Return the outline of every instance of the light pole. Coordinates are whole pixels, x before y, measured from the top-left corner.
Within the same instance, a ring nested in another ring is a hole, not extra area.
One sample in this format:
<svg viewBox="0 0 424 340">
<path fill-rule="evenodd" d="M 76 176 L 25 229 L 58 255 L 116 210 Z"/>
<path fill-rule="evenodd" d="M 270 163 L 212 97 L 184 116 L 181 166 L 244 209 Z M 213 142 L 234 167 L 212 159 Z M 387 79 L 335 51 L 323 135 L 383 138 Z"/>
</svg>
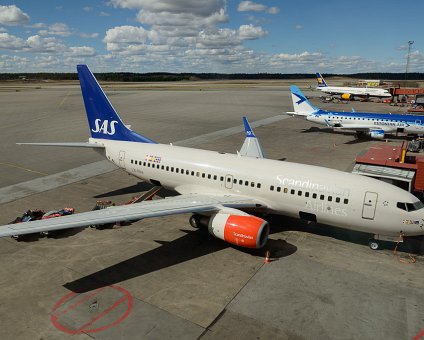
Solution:
<svg viewBox="0 0 424 340">
<path fill-rule="evenodd" d="M 412 46 L 414 42 L 415 41 L 408 41 L 408 50 L 406 66 L 405 75 L 405 82 L 407 79 L 407 73 L 409 72 L 410 60 L 410 55 Z M 406 82 L 405 85 L 406 87 Z"/>
</svg>

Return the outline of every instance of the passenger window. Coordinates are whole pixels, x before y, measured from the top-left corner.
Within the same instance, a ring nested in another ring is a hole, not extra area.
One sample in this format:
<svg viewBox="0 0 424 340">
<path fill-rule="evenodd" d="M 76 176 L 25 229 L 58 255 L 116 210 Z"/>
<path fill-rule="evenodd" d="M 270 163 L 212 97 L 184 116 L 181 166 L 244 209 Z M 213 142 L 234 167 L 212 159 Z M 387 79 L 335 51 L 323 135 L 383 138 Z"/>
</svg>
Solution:
<svg viewBox="0 0 424 340">
<path fill-rule="evenodd" d="M 131 160 L 131 164 L 133 164 L 133 160 Z M 137 164 L 137 163 L 136 162 L 136 164 Z"/>
<path fill-rule="evenodd" d="M 248 186 L 249 184 L 249 182 L 247 181 L 245 181 L 245 186 Z"/>
<path fill-rule="evenodd" d="M 336 201 L 335 199 L 336 203 L 340 203 L 340 197 L 336 197 Z"/>
<path fill-rule="evenodd" d="M 302 191 L 299 190 L 298 192 L 298 196 L 301 196 L 302 195 Z"/>
<path fill-rule="evenodd" d="M 171 167 L 171 172 L 174 172 L 174 167 Z"/>
<path fill-rule="evenodd" d="M 166 166 L 166 171 L 169 171 L 169 166 Z"/>
<path fill-rule="evenodd" d="M 305 197 L 309 197 L 309 192 L 305 192 Z"/>
<path fill-rule="evenodd" d="M 214 175 L 213 178 L 215 180 L 217 180 L 217 175 Z"/>
<path fill-rule="evenodd" d="M 280 192 L 281 191 L 281 187 L 277 187 L 277 192 Z"/>
<path fill-rule="evenodd" d="M 150 165 L 152 164 L 148 163 L 148 167 L 150 167 Z"/>
<path fill-rule="evenodd" d="M 237 184 L 237 179 L 233 179 L 233 183 L 236 184 Z"/>
<path fill-rule="evenodd" d="M 272 191 L 274 191 L 274 186 L 272 184 L 270 187 L 271 192 Z"/>
<path fill-rule="evenodd" d="M 208 179 L 211 179 L 211 174 L 208 174 Z"/>
<path fill-rule="evenodd" d="M 313 193 L 312 198 L 315 199 L 317 198 L 317 194 L 315 193 Z"/>
<path fill-rule="evenodd" d="M 146 162 L 143 162 L 143 166 L 146 166 Z M 141 166 L 141 161 L 140 164 Z"/>
<path fill-rule="evenodd" d="M 295 190 L 293 189 L 292 188 L 290 193 L 293 194 L 291 195 L 295 194 Z"/>
<path fill-rule="evenodd" d="M 320 200 L 324 200 L 325 196 L 324 195 L 320 195 Z"/>
<path fill-rule="evenodd" d="M 194 171 L 191 171 L 191 176 L 194 176 L 195 175 Z"/>
<path fill-rule="evenodd" d="M 286 193 L 288 192 L 288 188 L 284 188 L 283 192 Z"/>
<path fill-rule="evenodd" d="M 257 188 L 261 188 L 261 184 L 259 183 L 257 183 Z"/>
<path fill-rule="evenodd" d="M 175 168 L 176 173 L 179 173 L 179 168 Z"/>
<path fill-rule="evenodd" d="M 224 177 L 222 175 L 220 178 L 220 181 L 223 181 L 224 179 Z"/>
<path fill-rule="evenodd" d="M 229 176 L 227 179 L 227 182 L 231 182 L 231 178 Z"/>
<path fill-rule="evenodd" d="M 251 182 L 251 187 L 254 187 L 255 185 L 255 183 L 253 182 Z"/>
<path fill-rule="evenodd" d="M 348 199 L 344 199 L 344 204 L 348 204 Z"/>
<path fill-rule="evenodd" d="M 206 176 L 206 174 L 204 173 L 202 173 L 202 178 L 205 178 Z"/>
<path fill-rule="evenodd" d="M 190 171 L 188 170 L 186 170 L 186 175 L 189 175 Z"/>
<path fill-rule="evenodd" d="M 239 185 L 242 185 L 243 184 L 243 180 L 239 180 Z"/>
<path fill-rule="evenodd" d="M 196 172 L 196 177 L 200 177 L 200 172 Z"/>
<path fill-rule="evenodd" d="M 328 196 L 328 201 L 331 202 L 332 200 L 332 196 Z"/>
</svg>

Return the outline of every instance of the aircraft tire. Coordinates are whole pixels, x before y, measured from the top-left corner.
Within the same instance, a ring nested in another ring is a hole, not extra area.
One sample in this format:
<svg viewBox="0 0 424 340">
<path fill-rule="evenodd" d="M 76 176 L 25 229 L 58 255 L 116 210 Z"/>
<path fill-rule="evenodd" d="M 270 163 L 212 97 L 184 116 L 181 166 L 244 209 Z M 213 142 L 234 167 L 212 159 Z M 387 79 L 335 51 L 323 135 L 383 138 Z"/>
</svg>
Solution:
<svg viewBox="0 0 424 340">
<path fill-rule="evenodd" d="M 375 250 L 376 250 L 380 249 L 380 245 L 378 241 L 374 239 L 369 239 L 368 246 L 369 244 L 370 249 Z"/>
</svg>

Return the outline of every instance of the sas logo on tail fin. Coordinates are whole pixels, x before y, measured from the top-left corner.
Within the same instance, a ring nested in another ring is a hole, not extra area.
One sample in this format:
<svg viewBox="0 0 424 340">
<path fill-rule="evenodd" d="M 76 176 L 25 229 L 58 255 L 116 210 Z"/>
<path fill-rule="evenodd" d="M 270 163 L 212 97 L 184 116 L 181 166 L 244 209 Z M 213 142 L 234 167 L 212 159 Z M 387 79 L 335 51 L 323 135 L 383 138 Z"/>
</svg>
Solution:
<svg viewBox="0 0 424 340">
<path fill-rule="evenodd" d="M 115 128 L 115 127 L 118 123 L 118 121 L 114 120 L 110 122 L 107 120 L 102 121 L 101 119 L 95 119 L 94 123 L 95 125 L 95 129 L 91 129 L 92 132 L 105 134 L 110 135 L 114 135 L 116 131 Z"/>
</svg>

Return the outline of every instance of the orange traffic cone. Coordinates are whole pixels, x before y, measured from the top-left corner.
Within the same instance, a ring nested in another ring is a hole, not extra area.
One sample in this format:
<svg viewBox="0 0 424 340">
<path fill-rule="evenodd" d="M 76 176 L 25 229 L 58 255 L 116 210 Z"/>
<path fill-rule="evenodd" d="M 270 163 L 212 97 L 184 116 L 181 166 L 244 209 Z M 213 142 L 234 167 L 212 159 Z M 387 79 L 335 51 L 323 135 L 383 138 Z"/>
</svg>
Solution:
<svg viewBox="0 0 424 340">
<path fill-rule="evenodd" d="M 270 257 L 270 252 L 268 251 L 266 251 L 264 262 L 265 263 L 269 263 L 271 262 Z"/>
</svg>

